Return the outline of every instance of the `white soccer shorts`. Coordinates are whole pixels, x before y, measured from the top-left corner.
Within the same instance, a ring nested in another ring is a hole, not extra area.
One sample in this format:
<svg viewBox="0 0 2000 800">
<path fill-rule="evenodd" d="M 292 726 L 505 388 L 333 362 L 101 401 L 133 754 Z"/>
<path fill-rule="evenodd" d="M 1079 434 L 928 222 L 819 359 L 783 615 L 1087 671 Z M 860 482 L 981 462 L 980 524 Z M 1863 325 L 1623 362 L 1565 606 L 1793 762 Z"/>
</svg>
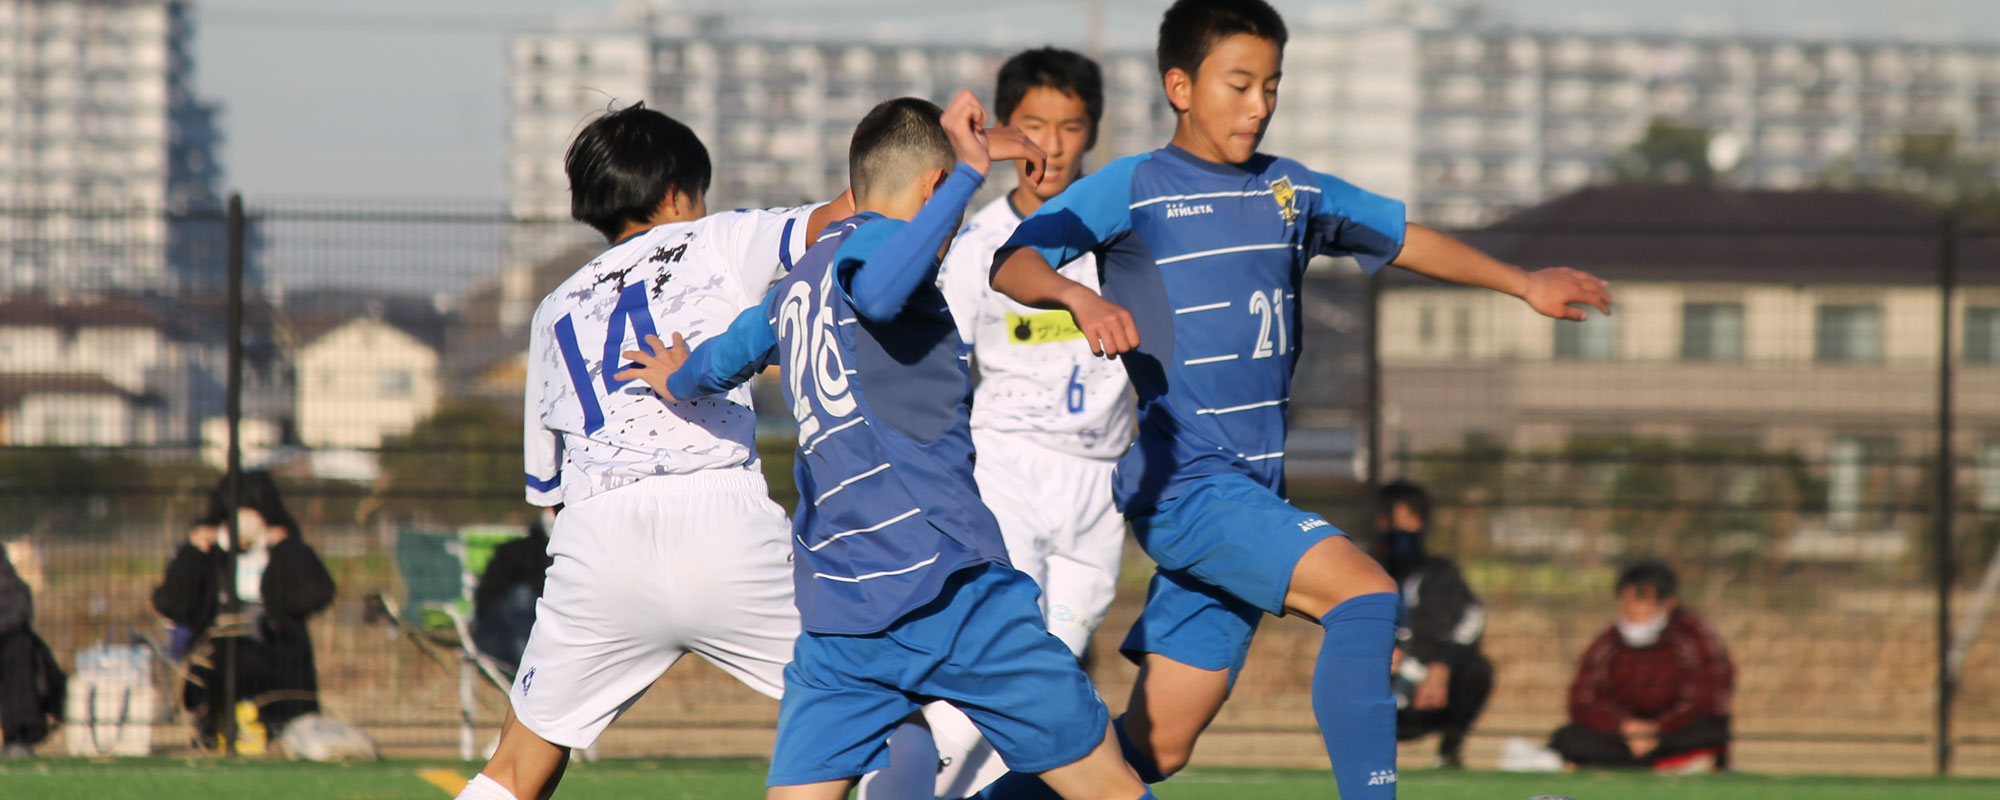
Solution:
<svg viewBox="0 0 2000 800">
<path fill-rule="evenodd" d="M 542 739 L 565 747 L 586 748 L 684 654 L 697 653 L 758 692 L 777 699 L 800 626 L 794 598 L 790 525 L 782 509 L 769 499 L 763 477 L 745 470 L 654 477 L 566 506 L 556 519 L 548 549 L 553 558 L 533 628 L 510 697 L 517 718 Z"/>
<path fill-rule="evenodd" d="M 1074 457 L 1004 435 L 973 431 L 976 452 L 975 477 L 983 499 L 998 519 L 1012 565 L 1031 576 L 1042 589 L 1043 612 L 1051 631 L 1080 656 L 1114 597 L 1127 524 L 1112 502 L 1115 462 Z"/>
</svg>

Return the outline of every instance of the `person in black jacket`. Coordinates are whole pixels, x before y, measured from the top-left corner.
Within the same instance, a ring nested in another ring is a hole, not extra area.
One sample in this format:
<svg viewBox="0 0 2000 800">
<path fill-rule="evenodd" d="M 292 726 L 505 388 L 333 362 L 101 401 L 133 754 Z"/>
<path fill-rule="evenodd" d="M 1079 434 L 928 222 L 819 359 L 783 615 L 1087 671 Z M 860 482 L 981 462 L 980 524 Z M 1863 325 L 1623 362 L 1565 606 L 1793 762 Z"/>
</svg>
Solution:
<svg viewBox="0 0 2000 800">
<path fill-rule="evenodd" d="M 1485 623 L 1485 610 L 1452 560 L 1427 553 L 1424 536 L 1432 514 L 1428 493 L 1414 482 L 1398 479 L 1379 490 L 1375 555 L 1398 585 L 1408 614 L 1399 634 L 1392 682 L 1398 698 L 1398 740 L 1408 740 L 1439 733 L 1439 765 L 1462 767 L 1462 744 L 1492 691 L 1493 667 L 1479 650 Z"/>
<path fill-rule="evenodd" d="M 276 739 L 289 721 L 318 710 L 316 666 L 305 620 L 329 606 L 335 591 L 334 581 L 314 551 L 303 540 L 268 471 L 243 473 L 242 506 L 236 521 L 242 544 L 237 553 L 233 586 L 223 584 L 223 568 L 230 545 L 224 527 L 228 506 L 226 481 L 212 492 L 207 512 L 198 520 L 168 566 L 164 582 L 152 595 L 155 609 L 179 626 L 202 634 L 208 646 L 194 648 L 182 702 L 195 719 L 200 744 L 214 746 L 218 716 L 231 711 L 210 706 L 221 690 L 225 642 L 234 641 L 237 649 L 236 698 L 253 702 L 270 738 Z M 241 605 L 234 614 L 227 610 L 231 589 Z"/>
<path fill-rule="evenodd" d="M 497 548 L 479 578 L 474 595 L 473 641 L 478 650 L 499 663 L 510 677 L 516 672 L 535 619 L 536 602 L 543 592 L 547 570 L 554 560 L 547 553 L 549 541 L 544 521 L 538 518 L 529 527 L 527 536 L 504 543 Z"/>
<path fill-rule="evenodd" d="M 32 630 L 33 607 L 30 587 L 18 574 L 4 549 L 0 549 L 0 741 L 4 741 L 4 754 L 8 757 L 33 756 L 33 747 L 49 734 L 51 719 L 60 712 L 65 679 L 46 646 Z"/>
</svg>

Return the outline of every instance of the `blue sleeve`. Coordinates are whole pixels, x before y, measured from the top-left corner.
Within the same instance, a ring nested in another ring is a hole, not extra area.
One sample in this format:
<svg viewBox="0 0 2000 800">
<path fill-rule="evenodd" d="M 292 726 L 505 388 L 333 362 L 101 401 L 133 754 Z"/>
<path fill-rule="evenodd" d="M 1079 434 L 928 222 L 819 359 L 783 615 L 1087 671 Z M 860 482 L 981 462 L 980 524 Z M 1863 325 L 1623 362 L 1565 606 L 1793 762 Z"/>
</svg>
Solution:
<svg viewBox="0 0 2000 800">
<path fill-rule="evenodd" d="M 668 378 L 667 388 L 675 399 L 684 400 L 726 392 L 739 386 L 770 364 L 778 346 L 775 332 L 769 321 L 767 307 L 769 299 L 767 294 L 766 301 L 743 311 L 722 334 L 709 339 L 693 349 L 688 360 Z"/>
<path fill-rule="evenodd" d="M 1041 254 L 1052 267 L 1059 267 L 1097 249 L 1131 229 L 1131 186 L 1133 170 L 1150 156 L 1142 155 L 1117 159 L 1098 171 L 1083 178 L 1043 205 L 1017 228 L 1006 244 L 996 252 L 995 265 L 1017 248 L 1029 246 Z"/>
<path fill-rule="evenodd" d="M 962 162 L 910 222 L 879 218 L 861 226 L 843 242 L 834 257 L 836 274 L 841 276 L 857 313 L 870 320 L 889 320 L 899 314 L 910 296 L 923 282 L 934 280 L 940 249 L 961 223 L 966 205 L 985 177 Z"/>
<path fill-rule="evenodd" d="M 1370 275 L 1392 262 L 1401 251 L 1407 226 L 1404 202 L 1371 193 L 1334 176 L 1314 172 L 1319 190 L 1311 221 L 1313 253 L 1317 255 L 1352 256 Z"/>
</svg>

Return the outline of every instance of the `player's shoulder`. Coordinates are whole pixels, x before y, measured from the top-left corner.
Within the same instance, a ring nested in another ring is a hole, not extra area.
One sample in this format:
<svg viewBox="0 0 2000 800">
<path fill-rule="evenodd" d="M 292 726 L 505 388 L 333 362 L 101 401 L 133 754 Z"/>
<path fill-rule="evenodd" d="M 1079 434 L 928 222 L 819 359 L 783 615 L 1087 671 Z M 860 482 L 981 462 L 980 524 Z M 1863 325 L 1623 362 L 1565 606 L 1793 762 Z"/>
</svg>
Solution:
<svg viewBox="0 0 2000 800">
<path fill-rule="evenodd" d="M 1154 152 L 1145 152 L 1120 157 L 1108 162 L 1084 178 L 1078 185 L 1092 181 L 1107 187 L 1114 186 L 1129 189 L 1136 173 L 1145 165 L 1154 160 Z"/>
</svg>

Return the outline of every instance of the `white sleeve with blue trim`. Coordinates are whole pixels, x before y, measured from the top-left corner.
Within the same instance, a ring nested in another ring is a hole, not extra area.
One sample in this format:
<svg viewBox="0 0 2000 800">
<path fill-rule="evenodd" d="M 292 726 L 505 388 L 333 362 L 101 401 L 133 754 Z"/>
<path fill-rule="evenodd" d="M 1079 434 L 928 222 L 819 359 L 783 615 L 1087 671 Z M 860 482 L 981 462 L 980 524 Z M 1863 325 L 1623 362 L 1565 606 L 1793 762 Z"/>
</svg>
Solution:
<svg viewBox="0 0 2000 800">
<path fill-rule="evenodd" d="M 1147 158 L 1142 155 L 1117 159 L 1098 171 L 1083 178 L 1043 205 L 1023 222 L 996 255 L 996 264 L 1018 247 L 1031 247 L 1042 255 L 1052 267 L 1059 267 L 1084 255 L 1096 251 L 1131 229 L 1131 181 L 1134 168 Z"/>
<path fill-rule="evenodd" d="M 551 380 L 564 379 L 549 373 L 549 366 L 557 363 L 550 338 L 546 335 L 538 313 L 530 329 L 530 344 L 527 354 L 523 417 L 523 447 L 526 503 L 545 508 L 563 503 L 561 483 L 562 448 L 560 434 L 546 426 L 543 421 L 542 392 Z"/>
<path fill-rule="evenodd" d="M 1311 221 L 1313 255 L 1352 256 L 1370 275 L 1393 261 L 1401 251 L 1407 228 L 1405 204 L 1401 201 L 1371 193 L 1334 176 L 1315 172 L 1314 176 L 1321 188 Z"/>
</svg>

